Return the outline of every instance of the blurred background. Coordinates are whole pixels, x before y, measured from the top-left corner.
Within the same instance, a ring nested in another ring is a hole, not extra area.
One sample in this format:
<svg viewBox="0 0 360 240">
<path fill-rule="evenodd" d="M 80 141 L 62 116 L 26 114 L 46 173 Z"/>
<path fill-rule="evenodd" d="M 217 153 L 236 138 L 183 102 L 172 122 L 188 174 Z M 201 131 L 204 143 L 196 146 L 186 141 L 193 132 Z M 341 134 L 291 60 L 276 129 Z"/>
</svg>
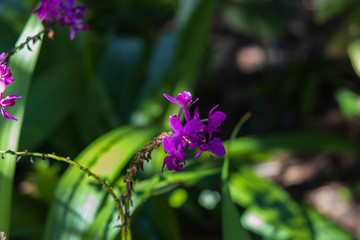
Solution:
<svg viewBox="0 0 360 240">
<path fill-rule="evenodd" d="M 228 151 L 230 158 L 230 177 L 229 186 L 232 200 L 241 216 L 241 223 L 252 239 L 360 239 L 360 147 L 360 89 L 359 85 L 360 47 L 360 2 L 355 0 L 228 0 L 224 1 L 168 0 L 117 0 L 97 1 L 83 0 L 87 6 L 86 21 L 89 25 L 89 31 L 78 33 L 73 41 L 69 41 L 69 29 L 55 26 L 54 41 L 45 37 L 29 91 L 19 148 L 39 152 L 55 152 L 63 156 L 77 157 L 90 143 L 112 130 L 126 126 L 157 129 L 155 133 L 137 141 L 145 143 L 170 127 L 167 123 L 168 115 L 177 113 L 177 108 L 163 98 L 162 92 L 174 96 L 181 91 L 187 90 L 200 99 L 197 103 L 202 118 L 206 118 L 209 110 L 217 104 L 227 117 L 222 126 L 221 139 L 228 140 L 237 123 L 246 112 L 253 114 L 244 125 Z M 200 179 L 173 183 L 173 187 L 148 198 L 133 214 L 133 239 L 223 239 L 221 224 L 221 190 L 220 171 Z M 14 187 L 11 239 L 41 239 L 46 229 L 55 189 L 67 168 L 64 164 L 38 160 L 34 165 L 24 161 L 17 165 Z M 34 0 L 1 0 L 0 7 L 1 52 L 12 48 L 31 13 L 39 3 Z M 185 173 L 193 169 L 220 169 L 224 159 L 210 160 L 204 156 L 201 161 L 184 169 Z M 163 154 L 161 149 L 142 179 L 160 175 Z M 116 176 L 121 176 L 125 171 L 119 171 Z"/>
</svg>

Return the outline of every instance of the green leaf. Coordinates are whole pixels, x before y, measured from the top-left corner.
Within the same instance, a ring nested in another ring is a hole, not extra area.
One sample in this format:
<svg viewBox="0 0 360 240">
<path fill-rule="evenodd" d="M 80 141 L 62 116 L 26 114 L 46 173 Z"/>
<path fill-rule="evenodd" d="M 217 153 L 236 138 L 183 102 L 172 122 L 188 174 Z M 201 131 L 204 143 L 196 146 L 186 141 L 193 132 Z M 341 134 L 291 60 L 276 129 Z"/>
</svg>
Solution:
<svg viewBox="0 0 360 240">
<path fill-rule="evenodd" d="M 77 168 L 69 168 L 61 179 L 55 192 L 46 228 L 45 239 L 80 239 L 85 231 L 90 227 L 101 207 L 102 203 L 107 195 L 107 191 L 94 179 L 89 177 Z M 87 147 L 75 160 L 80 163 L 83 167 L 88 168 L 112 186 L 117 177 L 133 154 L 147 143 L 153 137 L 157 134 L 157 128 L 145 128 L 123 127 L 110 132 L 103 136 Z"/>
<path fill-rule="evenodd" d="M 104 82 L 107 87 L 109 92 L 113 99 L 117 111 L 120 115 L 123 122 L 128 123 L 130 114 L 133 109 L 136 98 L 138 93 L 137 92 L 140 82 L 140 78 L 142 74 L 141 67 L 145 52 L 145 46 L 144 42 L 141 38 L 132 36 L 118 36 L 111 40 L 105 55 L 105 57 L 100 66 L 98 73 L 100 79 Z"/>
<path fill-rule="evenodd" d="M 114 239 L 120 231 L 121 228 L 115 227 L 121 225 L 121 219 L 118 218 L 118 211 L 115 203 L 112 197 L 108 196 L 104 206 L 100 210 L 92 223 L 84 233 L 82 234 L 81 239 L 84 240 L 90 239 L 95 240 L 97 239 L 106 240 Z M 121 194 L 119 191 L 114 189 L 114 191 L 119 197 Z"/>
<path fill-rule="evenodd" d="M 170 94 L 175 89 L 182 91 L 184 90 L 191 91 L 196 84 L 195 80 L 198 74 L 201 64 L 204 59 L 206 47 L 208 40 L 216 2 L 215 0 L 209 0 L 205 1 L 199 0 L 193 0 L 191 1 L 181 1 L 179 5 L 178 14 L 177 18 L 179 22 L 174 32 L 166 33 L 154 51 L 148 72 L 149 76 L 143 86 L 142 93 L 145 97 L 149 93 L 149 98 L 160 99 L 163 101 L 162 93 L 166 93 Z M 139 101 L 143 104 L 140 108 L 145 112 L 149 105 L 154 104 L 155 100 Z M 183 10 L 183 8 L 188 9 L 192 11 Z"/>
<path fill-rule="evenodd" d="M 360 105 L 359 96 L 352 92 L 352 91 L 345 89 L 339 89 L 336 93 L 336 99 L 339 105 L 340 109 L 342 113 L 345 118 L 350 118 L 356 116 L 360 116 Z"/>
<path fill-rule="evenodd" d="M 249 240 L 251 239 L 246 231 L 241 224 L 240 220 L 240 216 L 237 209 L 236 208 L 235 204 L 233 202 L 229 193 L 228 185 L 227 183 L 223 185 L 222 194 L 222 221 L 223 239 L 226 240 L 239 240 L 237 239 L 245 240 Z"/>
<path fill-rule="evenodd" d="M 229 171 L 229 151 L 225 157 L 223 165 L 222 174 L 222 220 L 223 240 L 235 240 L 240 239 L 245 240 L 249 240 L 251 239 L 246 231 L 243 227 L 240 222 L 240 216 L 237 210 L 235 205 L 231 199 L 229 191 L 228 181 Z M 250 117 L 252 114 L 248 113 L 241 118 L 235 127 L 228 142 L 228 148 L 229 150 L 233 141 L 243 125 Z"/>
<path fill-rule="evenodd" d="M 31 51 L 29 51 L 25 46 L 22 50 L 11 57 L 8 67 L 10 68 L 15 80 L 11 85 L 8 85 L 5 95 L 20 95 L 23 97 L 17 100 L 15 106 L 7 109 L 10 114 L 19 120 L 17 122 L 0 117 L 0 150 L 6 150 L 8 149 L 17 150 L 18 147 L 26 100 L 31 79 L 37 60 L 41 45 L 41 41 L 38 41 L 34 44 L 30 43 Z M 9 229 L 11 204 L 12 187 L 14 171 L 15 171 L 16 157 L 14 156 L 7 156 L 5 160 L 0 161 L 0 217 L 0 230 L 8 233 Z M 29 19 L 23 31 L 16 44 L 17 46 L 25 41 L 27 37 L 37 35 L 42 29 L 42 25 L 35 15 L 32 15 Z"/>
<path fill-rule="evenodd" d="M 360 75 L 360 39 L 358 39 L 350 44 L 348 48 L 348 54 L 352 64 L 354 70 L 359 77 Z"/>
<path fill-rule="evenodd" d="M 345 138 L 337 136 L 331 133 L 324 132 L 308 131 L 304 131 L 299 132 L 277 133 L 261 136 L 248 136 L 235 139 L 232 144 L 230 149 L 228 150 L 231 160 L 240 159 L 245 157 L 253 161 L 262 161 L 266 160 L 277 152 L 286 152 L 306 154 L 317 153 L 321 152 L 329 154 L 341 154 L 345 153 L 349 154 L 360 155 L 360 151 L 357 143 Z"/>
<path fill-rule="evenodd" d="M 262 178 L 261 178 L 254 174 L 253 170 L 244 167 L 239 169 L 239 171 L 231 175 L 229 183 L 229 186 L 231 197 L 235 203 L 247 208 L 241 219 L 243 226 L 267 238 L 283 240 L 288 239 L 301 239 L 303 240 L 312 239 L 310 227 L 301 209 L 295 201 L 290 198 L 286 191 Z"/>
<path fill-rule="evenodd" d="M 35 149 L 53 133 L 60 124 L 70 113 L 74 108 L 74 104 L 72 104 L 78 100 L 78 92 L 82 90 L 82 85 L 80 79 L 76 73 L 78 66 L 79 59 L 75 57 L 63 61 L 60 63 L 54 62 L 55 65 L 50 67 L 38 74 L 36 79 L 30 88 L 31 94 L 27 103 L 27 111 L 24 117 L 24 124 L 22 132 L 22 138 L 19 146 L 28 149 Z"/>
</svg>

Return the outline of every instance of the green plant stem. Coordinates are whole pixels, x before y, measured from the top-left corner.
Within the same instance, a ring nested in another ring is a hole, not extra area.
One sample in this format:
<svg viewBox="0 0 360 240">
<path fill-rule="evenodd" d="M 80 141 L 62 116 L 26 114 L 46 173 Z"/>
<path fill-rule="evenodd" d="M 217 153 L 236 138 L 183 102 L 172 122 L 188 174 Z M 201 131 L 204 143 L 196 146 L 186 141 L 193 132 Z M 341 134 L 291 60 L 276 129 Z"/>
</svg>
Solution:
<svg viewBox="0 0 360 240">
<path fill-rule="evenodd" d="M 76 167 L 90 176 L 96 179 L 108 192 L 112 197 L 116 203 L 119 213 L 120 216 L 123 222 L 126 218 L 124 212 L 122 208 L 120 200 L 118 198 L 110 186 L 104 180 L 99 177 L 94 173 L 87 168 L 85 168 L 78 163 L 72 160 L 68 157 L 67 158 L 55 155 L 56 154 L 49 154 L 30 152 L 27 151 L 23 152 L 17 152 L 10 150 L 6 150 L 8 151 L 0 151 L 0 152 L 2 159 L 4 154 L 9 154 L 14 155 L 19 157 L 18 159 L 24 156 L 26 156 L 30 157 L 30 160 L 33 161 L 32 159 L 33 157 L 37 157 L 43 159 L 47 158 L 68 163 L 69 164 Z M 121 230 L 124 231 L 124 228 Z"/>
<path fill-rule="evenodd" d="M 7 57 L 8 58 L 12 55 L 18 50 L 22 50 L 26 45 L 27 47 L 31 52 L 31 49 L 29 45 L 30 41 L 36 42 L 36 41 L 41 39 L 41 35 L 47 31 L 48 30 L 44 28 L 44 29 L 35 35 L 31 37 L 27 37 L 25 41 L 7 52 L 6 53 L 4 58 L 1 62 L 0 60 L 0 64 L 2 64 L 7 61 Z"/>
</svg>

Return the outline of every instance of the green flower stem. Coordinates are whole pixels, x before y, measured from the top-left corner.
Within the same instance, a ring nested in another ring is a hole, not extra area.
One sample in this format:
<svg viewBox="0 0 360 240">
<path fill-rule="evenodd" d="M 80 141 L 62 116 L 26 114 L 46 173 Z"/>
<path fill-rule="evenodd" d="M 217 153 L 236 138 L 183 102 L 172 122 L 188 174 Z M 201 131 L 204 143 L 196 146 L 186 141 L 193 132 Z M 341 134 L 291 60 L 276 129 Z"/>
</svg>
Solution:
<svg viewBox="0 0 360 240">
<path fill-rule="evenodd" d="M 32 51 L 29 44 L 31 40 L 34 44 L 36 41 L 41 39 L 41 35 L 47 31 L 48 30 L 44 28 L 44 29 L 35 35 L 31 37 L 27 37 L 25 41 L 7 52 L 6 53 L 4 58 L 0 63 L 1 64 L 7 61 L 7 59 L 17 51 L 22 49 L 26 46 L 31 51 Z"/>
<path fill-rule="evenodd" d="M 78 163 L 70 159 L 70 157 L 65 158 L 65 157 L 58 156 L 54 154 L 51 154 L 37 153 L 25 151 L 26 152 L 17 152 L 10 150 L 6 150 L 8 151 L 0 151 L 0 152 L 2 159 L 4 154 L 9 154 L 14 155 L 19 157 L 18 159 L 24 156 L 26 156 L 30 157 L 30 161 L 33 161 L 32 157 L 37 157 L 43 159 L 47 158 L 49 159 L 53 159 L 59 161 L 65 162 L 78 168 L 82 171 L 86 173 L 87 173 L 90 178 L 90 176 L 96 179 L 108 192 L 112 197 L 116 203 L 121 218 L 124 224 L 125 219 L 127 219 L 122 208 L 120 201 L 112 189 L 105 181 L 92 172 L 87 168 L 85 168 Z"/>
</svg>

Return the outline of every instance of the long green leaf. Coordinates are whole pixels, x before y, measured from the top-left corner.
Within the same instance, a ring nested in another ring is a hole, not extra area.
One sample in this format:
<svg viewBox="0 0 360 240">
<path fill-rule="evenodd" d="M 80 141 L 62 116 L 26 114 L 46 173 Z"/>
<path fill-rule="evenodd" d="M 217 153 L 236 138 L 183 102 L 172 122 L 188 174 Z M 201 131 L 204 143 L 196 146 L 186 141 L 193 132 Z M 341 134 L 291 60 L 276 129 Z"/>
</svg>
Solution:
<svg viewBox="0 0 360 240">
<path fill-rule="evenodd" d="M 91 225 L 95 218 L 107 194 L 106 190 L 94 179 L 90 178 L 79 169 L 69 168 L 61 179 L 55 192 L 54 200 L 53 200 L 46 228 L 45 239 L 81 239 L 82 236 Z M 102 178 L 111 185 L 134 153 L 152 138 L 157 132 L 157 128 L 144 128 L 122 127 L 107 134 L 97 140 L 86 148 L 75 160 L 75 161 L 88 168 Z"/>
<path fill-rule="evenodd" d="M 309 225 L 299 205 L 288 195 L 286 191 L 272 183 L 257 176 L 251 168 L 243 167 L 237 172 L 232 174 L 230 178 L 229 185 L 230 194 L 233 201 L 247 209 L 241 218 L 243 226 L 251 230 L 256 232 L 266 238 L 284 240 L 296 239 L 311 240 L 312 233 Z"/>
<path fill-rule="evenodd" d="M 17 122 L 0 117 L 0 149 L 5 150 L 9 149 L 16 150 L 18 146 L 20 134 L 25 108 L 25 104 L 31 79 L 37 60 L 41 45 L 41 41 L 38 41 L 34 44 L 30 43 L 31 51 L 25 47 L 19 52 L 12 56 L 8 65 L 16 81 L 9 85 L 5 93 L 7 95 L 15 94 L 22 96 L 22 99 L 18 99 L 16 104 L 13 108 L 8 110 L 10 114 L 19 120 Z M 8 157 L 0 162 L 0 231 L 9 232 L 12 189 L 13 177 L 15 169 L 15 157 L 11 156 L 6 156 Z M 37 35 L 42 29 L 41 23 L 36 16 L 31 16 L 16 44 L 18 45 L 25 41 L 27 37 Z"/>
<path fill-rule="evenodd" d="M 223 240 L 235 240 L 239 239 L 244 240 L 250 240 L 251 238 L 243 227 L 240 222 L 240 216 L 237 210 L 235 205 L 231 199 L 229 191 L 228 179 L 229 173 L 229 152 L 225 157 L 223 165 L 222 174 L 222 218 Z M 228 149 L 230 149 L 231 144 L 240 130 L 244 123 L 250 118 L 251 114 L 247 113 L 241 118 L 232 133 L 230 139 L 228 143 Z"/>
</svg>

